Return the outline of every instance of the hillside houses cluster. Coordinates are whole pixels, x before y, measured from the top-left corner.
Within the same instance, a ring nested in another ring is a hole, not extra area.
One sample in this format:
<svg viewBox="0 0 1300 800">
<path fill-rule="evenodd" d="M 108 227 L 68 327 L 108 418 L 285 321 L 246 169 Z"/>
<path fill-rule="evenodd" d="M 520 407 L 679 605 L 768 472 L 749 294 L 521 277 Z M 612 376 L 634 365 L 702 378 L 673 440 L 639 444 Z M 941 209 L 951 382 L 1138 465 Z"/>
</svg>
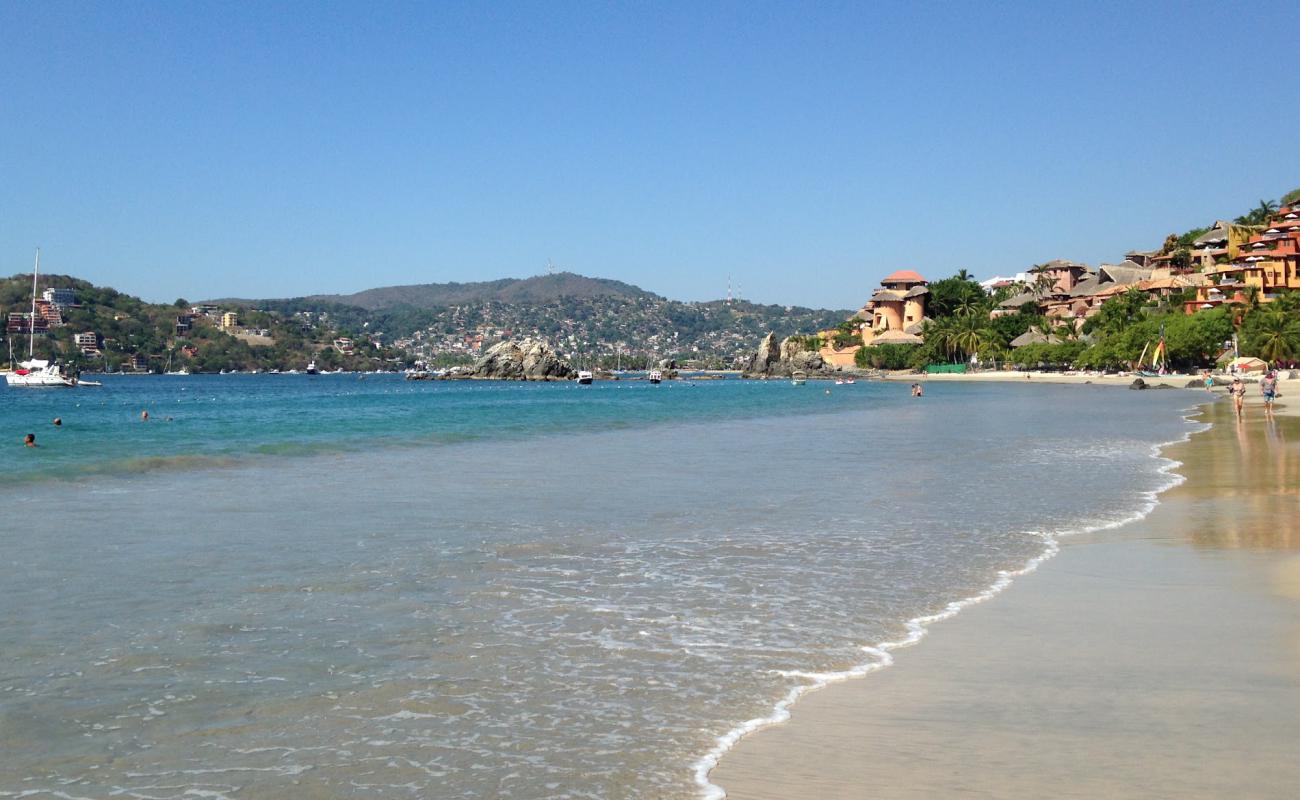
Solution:
<svg viewBox="0 0 1300 800">
<path fill-rule="evenodd" d="M 979 284 L 989 293 L 1012 292 L 989 312 L 992 318 L 1028 311 L 1045 317 L 1057 326 L 1068 326 L 1081 333 L 1085 322 L 1099 312 L 1105 301 L 1134 290 L 1157 302 L 1168 302 L 1176 296 L 1187 314 L 1228 304 L 1271 303 L 1283 292 L 1300 289 L 1300 202 L 1281 207 L 1263 225 L 1245 225 L 1219 220 L 1185 248 L 1172 246 L 1174 237 L 1159 251 L 1130 251 L 1120 263 L 1096 266 L 1060 259 L 1035 266 L 1013 278 L 995 277 Z M 849 365 L 858 346 L 922 343 L 927 322 L 928 282 L 918 273 L 904 269 L 890 274 L 857 314 L 861 343 L 846 347 L 830 343 L 837 331 L 821 331 L 823 358 L 832 364 Z M 1042 333 L 1031 331 L 1009 343 L 1014 347 L 1048 339 Z"/>
<path fill-rule="evenodd" d="M 61 327 L 65 324 L 63 313 L 65 309 L 77 307 L 75 290 L 68 288 L 48 288 L 43 291 L 41 298 L 35 301 L 35 312 L 9 312 L 6 323 L 6 330 L 8 334 L 48 333 L 51 329 Z"/>
</svg>

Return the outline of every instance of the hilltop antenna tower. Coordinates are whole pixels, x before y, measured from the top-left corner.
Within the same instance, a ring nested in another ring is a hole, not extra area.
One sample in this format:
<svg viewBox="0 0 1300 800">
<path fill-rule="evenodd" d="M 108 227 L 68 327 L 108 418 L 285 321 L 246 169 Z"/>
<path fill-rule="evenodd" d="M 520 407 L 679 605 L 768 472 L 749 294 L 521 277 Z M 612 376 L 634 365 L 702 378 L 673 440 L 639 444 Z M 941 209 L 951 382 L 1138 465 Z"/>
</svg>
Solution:
<svg viewBox="0 0 1300 800">
<path fill-rule="evenodd" d="M 733 297 L 732 294 L 732 288 L 731 277 L 729 273 L 727 276 L 727 287 L 726 304 L 731 306 Z"/>
<path fill-rule="evenodd" d="M 556 267 L 548 256 L 547 265 L 547 275 L 556 275 Z"/>
</svg>

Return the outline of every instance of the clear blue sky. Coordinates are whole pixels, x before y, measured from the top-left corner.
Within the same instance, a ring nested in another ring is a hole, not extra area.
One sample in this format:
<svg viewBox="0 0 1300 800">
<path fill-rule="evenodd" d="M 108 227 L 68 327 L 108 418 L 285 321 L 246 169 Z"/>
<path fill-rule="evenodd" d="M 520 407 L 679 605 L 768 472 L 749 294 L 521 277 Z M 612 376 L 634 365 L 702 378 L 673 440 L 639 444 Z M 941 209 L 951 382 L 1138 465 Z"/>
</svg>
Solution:
<svg viewBox="0 0 1300 800">
<path fill-rule="evenodd" d="M 843 308 L 858 307 L 884 274 L 905 267 L 937 279 L 964 267 L 980 275 L 1011 272 L 1054 257 L 1118 261 L 1126 249 L 1157 247 L 1165 234 L 1208 223 L 1300 186 L 1294 146 L 1300 107 L 1288 93 L 1295 56 L 1295 16 L 1284 2 L 1233 8 L 1222 3 L 476 3 L 100 3 L 0 0 L 0 274 L 27 271 L 38 244 L 46 267 L 156 300 L 352 291 L 381 285 L 523 277 L 543 272 L 547 259 L 581 274 L 620 279 L 679 300 L 720 299 L 729 274 L 749 300 Z"/>
</svg>

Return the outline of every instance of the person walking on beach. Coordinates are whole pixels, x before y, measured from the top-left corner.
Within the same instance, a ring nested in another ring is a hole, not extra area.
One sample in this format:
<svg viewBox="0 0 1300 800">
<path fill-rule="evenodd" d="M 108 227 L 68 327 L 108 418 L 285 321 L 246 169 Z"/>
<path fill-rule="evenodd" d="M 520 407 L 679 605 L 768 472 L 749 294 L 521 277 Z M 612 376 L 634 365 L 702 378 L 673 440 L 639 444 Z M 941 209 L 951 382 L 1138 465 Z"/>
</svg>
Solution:
<svg viewBox="0 0 1300 800">
<path fill-rule="evenodd" d="M 1242 415 L 1245 392 L 1245 386 L 1240 377 L 1234 377 L 1229 389 L 1229 393 L 1233 398 L 1235 412 L 1239 419 Z"/>
<path fill-rule="evenodd" d="M 1276 396 L 1277 386 L 1277 376 L 1275 371 L 1269 371 L 1261 381 L 1260 385 L 1263 398 L 1266 415 L 1272 415 L 1273 411 L 1273 403 Z"/>
<path fill-rule="evenodd" d="M 1204 374 L 1204 381 L 1207 392 L 1213 392 L 1214 380 L 1212 373 L 1207 369 Z"/>
</svg>

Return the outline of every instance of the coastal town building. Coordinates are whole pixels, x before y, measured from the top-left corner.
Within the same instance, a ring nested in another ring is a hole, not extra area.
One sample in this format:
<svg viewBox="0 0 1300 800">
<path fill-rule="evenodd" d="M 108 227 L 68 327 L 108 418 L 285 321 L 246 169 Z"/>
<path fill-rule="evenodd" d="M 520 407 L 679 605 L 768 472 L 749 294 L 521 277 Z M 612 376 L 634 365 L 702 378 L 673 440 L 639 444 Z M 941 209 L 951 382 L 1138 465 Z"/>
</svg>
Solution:
<svg viewBox="0 0 1300 800">
<path fill-rule="evenodd" d="M 909 270 L 899 270 L 886 277 L 858 315 L 865 321 L 863 328 L 863 343 L 868 346 L 889 342 L 900 343 L 918 343 L 922 341 L 921 333 L 926 320 L 925 311 L 928 294 L 928 281 L 916 272 Z"/>
<path fill-rule="evenodd" d="M 79 333 L 74 335 L 74 344 L 83 355 L 99 355 L 99 337 L 94 331 Z"/>
<path fill-rule="evenodd" d="M 46 302 L 60 308 L 72 307 L 76 305 L 76 294 L 75 289 L 64 287 L 56 288 L 53 287 L 43 290 L 42 299 Z"/>
<path fill-rule="evenodd" d="M 1211 269 L 1218 263 L 1229 258 L 1229 247 L 1232 236 L 1232 223 L 1217 219 L 1210 230 L 1195 239 L 1191 249 L 1191 256 L 1194 264 L 1200 272 Z"/>
<path fill-rule="evenodd" d="M 237 312 L 224 312 L 221 316 L 219 326 L 224 331 L 229 331 L 238 327 L 239 323 Z"/>
<path fill-rule="evenodd" d="M 916 272 L 909 270 L 900 270 L 892 273 L 881 281 L 881 285 L 852 319 L 860 321 L 852 341 L 846 344 L 840 328 L 820 331 L 817 335 L 821 342 L 819 353 L 825 362 L 832 366 L 853 366 L 858 347 L 885 344 L 922 344 L 927 300 L 929 295 L 928 281 Z"/>
<path fill-rule="evenodd" d="M 1042 283 L 1044 295 L 1050 296 L 1068 295 L 1079 283 L 1095 273 L 1087 265 L 1062 259 L 1056 259 L 1028 269 L 1031 283 L 1037 281 Z"/>
<path fill-rule="evenodd" d="M 1300 289 L 1300 204 L 1281 208 L 1265 226 L 1263 232 L 1251 236 L 1232 256 L 1231 262 L 1214 266 L 1205 273 L 1209 280 L 1198 288 L 1195 300 L 1186 302 L 1185 310 L 1190 313 L 1228 303 L 1247 303 L 1253 298 L 1262 303 L 1273 302 L 1281 292 Z"/>
<path fill-rule="evenodd" d="M 1026 291 L 1007 298 L 990 313 L 993 318 L 1018 313 L 1027 305 L 1031 305 L 1036 313 L 1044 315 L 1058 324 L 1068 323 L 1080 331 L 1085 321 L 1099 312 L 1104 302 L 1127 291 L 1138 291 L 1158 302 L 1208 283 L 1208 278 L 1199 274 L 1183 274 L 1168 267 L 1149 267 L 1129 258 L 1119 264 L 1102 264 L 1095 270 L 1075 262 L 1054 261 L 1030 271 L 1039 276 L 1030 282 Z M 1035 342 L 1027 338 L 1021 345 Z"/>
<path fill-rule="evenodd" d="M 6 332 L 11 334 L 20 333 L 48 333 L 49 329 L 48 321 L 38 312 L 34 318 L 30 312 L 12 312 L 8 314 Z"/>
</svg>

